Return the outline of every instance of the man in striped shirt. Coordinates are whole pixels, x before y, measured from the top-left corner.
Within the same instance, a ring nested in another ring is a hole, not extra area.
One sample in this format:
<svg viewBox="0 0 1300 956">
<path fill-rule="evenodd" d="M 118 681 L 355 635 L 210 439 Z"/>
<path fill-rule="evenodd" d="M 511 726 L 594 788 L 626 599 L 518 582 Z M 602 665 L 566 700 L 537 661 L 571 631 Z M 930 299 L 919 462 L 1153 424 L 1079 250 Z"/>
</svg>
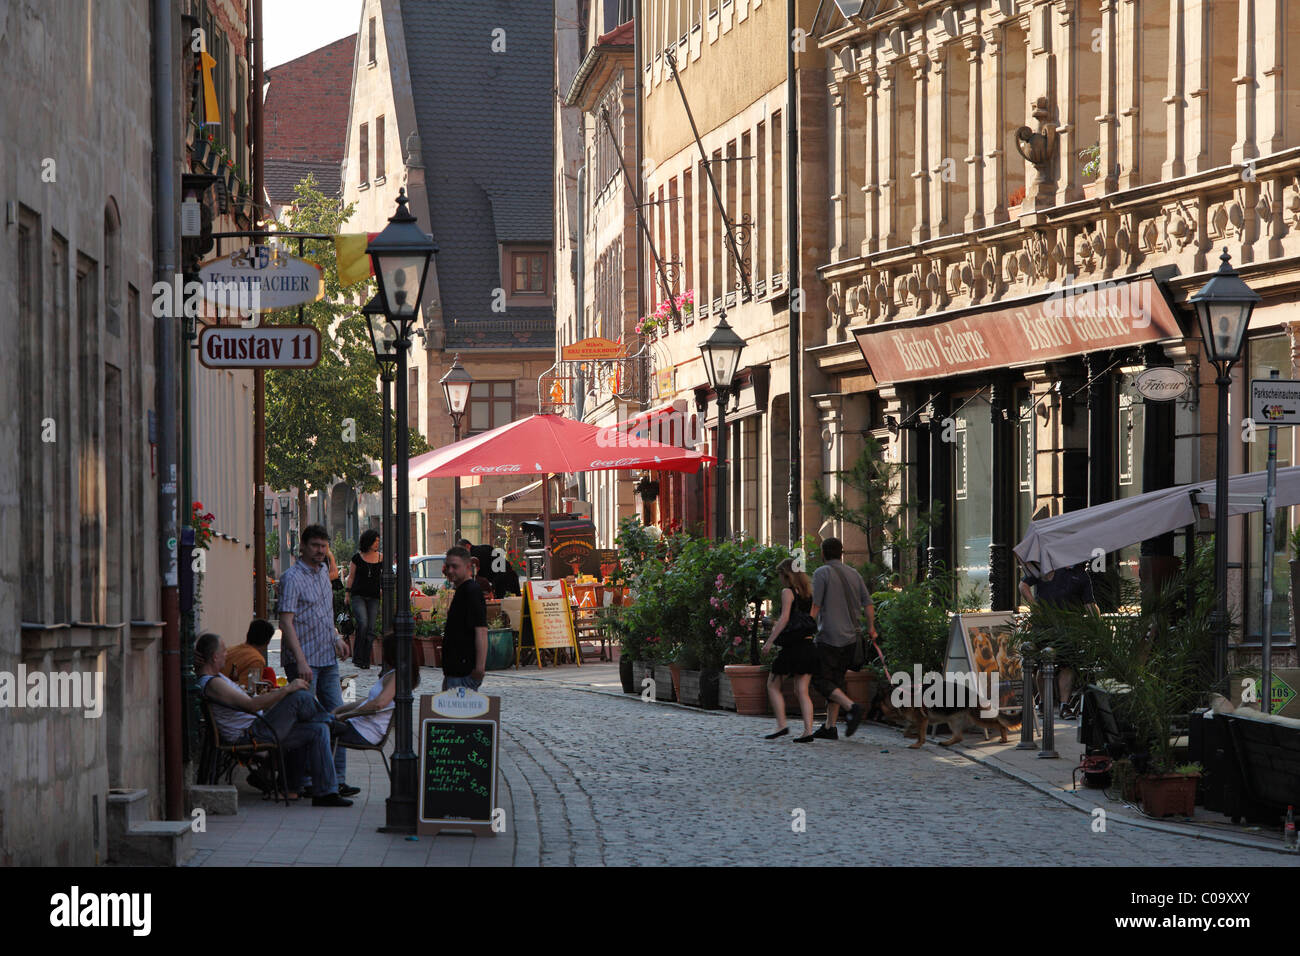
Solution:
<svg viewBox="0 0 1300 956">
<path fill-rule="evenodd" d="M 331 712 L 343 704 L 338 662 L 347 652 L 346 643 L 340 638 L 334 625 L 333 592 L 327 561 L 329 538 L 323 526 L 312 524 L 302 531 L 300 546 L 301 559 L 282 575 L 279 611 L 282 636 L 281 658 L 289 681 L 299 676 L 308 682 L 311 692 L 327 712 Z M 346 748 L 337 748 L 334 760 L 340 795 L 345 797 L 358 793 L 360 789 L 346 784 Z"/>
</svg>

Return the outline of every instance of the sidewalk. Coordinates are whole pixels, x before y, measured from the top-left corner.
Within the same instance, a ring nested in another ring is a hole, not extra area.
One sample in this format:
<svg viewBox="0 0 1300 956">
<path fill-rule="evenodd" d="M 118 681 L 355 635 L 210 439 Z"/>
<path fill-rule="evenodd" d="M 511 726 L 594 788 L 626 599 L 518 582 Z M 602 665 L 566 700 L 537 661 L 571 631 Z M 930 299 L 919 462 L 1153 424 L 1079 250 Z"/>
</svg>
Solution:
<svg viewBox="0 0 1300 956">
<path fill-rule="evenodd" d="M 1197 807 L 1193 818 L 1155 818 L 1145 815 L 1137 806 L 1108 799 L 1102 790 L 1084 787 L 1082 773 L 1078 774 L 1079 790 L 1073 789 L 1072 772 L 1078 766 L 1084 747 L 1077 739 L 1078 721 L 1057 718 L 1054 723 L 1054 745 L 1059 758 L 1038 758 L 1041 729 L 1035 739 L 1035 750 L 1018 750 L 1020 732 L 1008 733 L 1008 743 L 1002 744 L 996 735 L 986 742 L 969 733 L 965 741 L 947 749 L 1015 779 L 1067 805 L 1090 815 L 1098 807 L 1105 811 L 1108 824 L 1116 823 L 1291 855 L 1283 847 L 1280 829 L 1273 834 L 1257 826 L 1237 825 L 1220 813 Z M 545 668 L 539 672 L 535 667 L 499 672 L 502 677 L 558 683 L 584 691 L 622 696 L 617 664 L 590 664 L 580 667 Z M 934 748 L 947 734 L 930 737 L 925 746 Z M 737 716 L 727 711 L 699 711 L 717 715 Z M 882 729 L 897 729 L 885 724 L 871 724 Z"/>
</svg>

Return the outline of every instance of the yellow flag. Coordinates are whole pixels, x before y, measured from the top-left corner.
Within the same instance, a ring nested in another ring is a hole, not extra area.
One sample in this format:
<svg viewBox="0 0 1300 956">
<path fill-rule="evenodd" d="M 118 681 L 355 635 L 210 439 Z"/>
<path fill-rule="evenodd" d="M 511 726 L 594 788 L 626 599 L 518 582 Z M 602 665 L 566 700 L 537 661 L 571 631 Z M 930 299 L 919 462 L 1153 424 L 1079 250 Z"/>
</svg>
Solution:
<svg viewBox="0 0 1300 956">
<path fill-rule="evenodd" d="M 202 76 L 204 105 L 204 125 L 220 125 L 221 121 L 215 89 L 211 70 L 216 66 L 217 61 L 205 51 L 201 51 L 200 58 L 200 68 Z"/>
<path fill-rule="evenodd" d="M 354 234 L 338 234 L 334 237 L 336 249 L 337 268 L 340 284 L 346 286 L 366 280 L 372 275 L 372 265 L 369 257 L 366 253 L 366 248 L 369 242 L 377 233 L 356 233 Z"/>
</svg>

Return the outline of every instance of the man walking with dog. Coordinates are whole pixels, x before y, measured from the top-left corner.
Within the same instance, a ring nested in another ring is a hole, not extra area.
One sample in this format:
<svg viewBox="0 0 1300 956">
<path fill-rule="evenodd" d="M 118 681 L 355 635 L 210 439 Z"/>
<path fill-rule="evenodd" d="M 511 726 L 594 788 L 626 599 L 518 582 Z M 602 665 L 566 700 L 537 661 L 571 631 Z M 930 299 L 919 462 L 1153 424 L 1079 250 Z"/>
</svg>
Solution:
<svg viewBox="0 0 1300 956">
<path fill-rule="evenodd" d="M 869 636 L 875 640 L 874 607 L 869 591 L 859 572 L 842 562 L 843 546 L 839 539 L 831 537 L 822 542 L 821 551 L 824 563 L 814 572 L 812 617 L 819 623 L 816 644 L 821 672 L 813 676 L 813 685 L 828 702 L 827 721 L 812 735 L 818 739 L 838 740 L 837 725 L 840 707 L 846 710 L 846 736 L 854 735 L 863 716 L 862 708 L 847 696 L 845 674 L 853 665 L 860 634 L 862 616 L 865 611 Z"/>
</svg>

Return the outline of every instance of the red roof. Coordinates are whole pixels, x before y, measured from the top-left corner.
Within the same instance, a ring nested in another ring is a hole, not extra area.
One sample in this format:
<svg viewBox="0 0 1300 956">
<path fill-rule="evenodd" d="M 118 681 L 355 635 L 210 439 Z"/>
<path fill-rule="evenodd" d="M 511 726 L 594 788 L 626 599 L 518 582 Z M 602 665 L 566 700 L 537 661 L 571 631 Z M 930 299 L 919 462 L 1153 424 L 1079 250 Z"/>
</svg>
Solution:
<svg viewBox="0 0 1300 956">
<path fill-rule="evenodd" d="M 341 163 L 343 158 L 357 36 L 353 34 L 264 72 L 268 87 L 264 103 L 263 120 L 267 159 L 284 159 L 311 162 Z"/>
<path fill-rule="evenodd" d="M 611 31 L 599 37 L 596 45 L 632 45 L 634 41 L 633 31 L 634 21 L 628 20 Z"/>
</svg>

